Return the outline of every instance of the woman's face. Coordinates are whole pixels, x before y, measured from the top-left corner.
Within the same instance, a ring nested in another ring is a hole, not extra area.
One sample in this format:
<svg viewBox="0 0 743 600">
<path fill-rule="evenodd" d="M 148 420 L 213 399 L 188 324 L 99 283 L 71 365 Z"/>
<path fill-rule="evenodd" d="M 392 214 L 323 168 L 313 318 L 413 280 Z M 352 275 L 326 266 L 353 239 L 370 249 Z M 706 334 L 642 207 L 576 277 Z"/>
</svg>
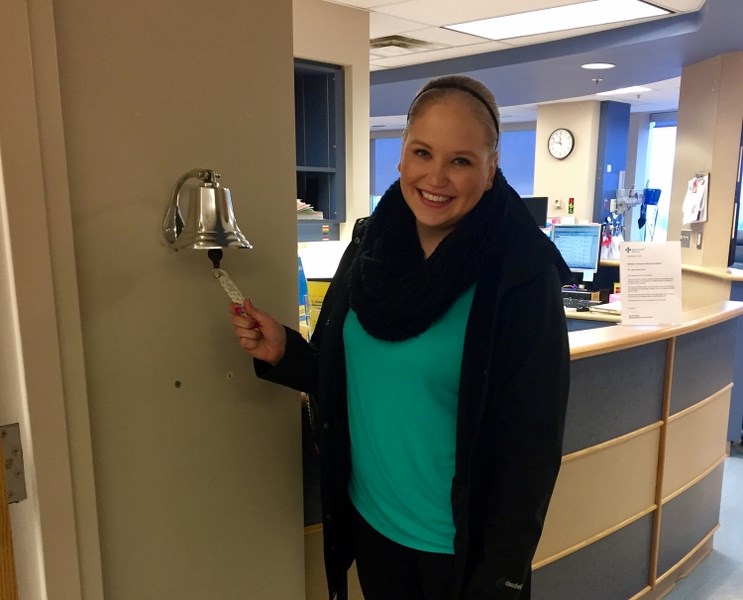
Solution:
<svg viewBox="0 0 743 600">
<path fill-rule="evenodd" d="M 409 125 L 404 141 L 399 165 L 401 189 L 406 202 L 416 218 L 418 233 L 424 249 L 432 242 L 434 247 L 455 228 L 459 221 L 475 207 L 484 192 L 491 187 L 496 167 L 497 155 L 487 143 L 483 126 L 465 102 L 455 97 L 445 97 L 426 106 Z"/>
</svg>

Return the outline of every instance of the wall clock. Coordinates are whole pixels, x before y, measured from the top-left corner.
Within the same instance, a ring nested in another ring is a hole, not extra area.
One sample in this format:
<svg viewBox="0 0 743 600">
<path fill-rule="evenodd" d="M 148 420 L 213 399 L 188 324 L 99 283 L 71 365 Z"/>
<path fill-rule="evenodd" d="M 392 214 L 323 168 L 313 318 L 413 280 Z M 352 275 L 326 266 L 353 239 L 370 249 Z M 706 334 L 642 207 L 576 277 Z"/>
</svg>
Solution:
<svg viewBox="0 0 743 600">
<path fill-rule="evenodd" d="M 561 160 L 567 157 L 572 151 L 574 147 L 574 137 L 572 132 L 564 128 L 558 128 L 551 133 L 548 140 L 548 149 L 551 155 L 555 158 Z"/>
</svg>

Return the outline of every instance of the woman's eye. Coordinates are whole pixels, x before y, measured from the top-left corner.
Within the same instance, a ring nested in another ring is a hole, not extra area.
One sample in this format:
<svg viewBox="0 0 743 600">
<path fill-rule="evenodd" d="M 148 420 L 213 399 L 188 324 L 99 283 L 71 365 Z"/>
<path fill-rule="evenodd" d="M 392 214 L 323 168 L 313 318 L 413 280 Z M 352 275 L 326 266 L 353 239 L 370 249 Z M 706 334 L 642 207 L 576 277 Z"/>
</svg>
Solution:
<svg viewBox="0 0 743 600">
<path fill-rule="evenodd" d="M 459 165 L 466 166 L 471 164 L 471 162 L 468 158 L 458 157 L 453 160 L 453 164 Z"/>
<path fill-rule="evenodd" d="M 430 156 L 430 153 L 426 150 L 421 148 L 414 150 L 414 154 L 421 157 L 426 157 Z"/>
</svg>

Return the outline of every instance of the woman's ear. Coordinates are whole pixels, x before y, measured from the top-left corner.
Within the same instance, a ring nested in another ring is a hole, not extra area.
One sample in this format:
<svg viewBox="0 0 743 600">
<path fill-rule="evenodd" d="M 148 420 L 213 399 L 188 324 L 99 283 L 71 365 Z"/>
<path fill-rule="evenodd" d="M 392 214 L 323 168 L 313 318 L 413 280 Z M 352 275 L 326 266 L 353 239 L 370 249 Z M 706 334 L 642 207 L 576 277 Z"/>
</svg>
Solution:
<svg viewBox="0 0 743 600">
<path fill-rule="evenodd" d="M 397 167 L 398 172 L 400 173 L 401 171 L 401 162 L 398 162 Z"/>
</svg>

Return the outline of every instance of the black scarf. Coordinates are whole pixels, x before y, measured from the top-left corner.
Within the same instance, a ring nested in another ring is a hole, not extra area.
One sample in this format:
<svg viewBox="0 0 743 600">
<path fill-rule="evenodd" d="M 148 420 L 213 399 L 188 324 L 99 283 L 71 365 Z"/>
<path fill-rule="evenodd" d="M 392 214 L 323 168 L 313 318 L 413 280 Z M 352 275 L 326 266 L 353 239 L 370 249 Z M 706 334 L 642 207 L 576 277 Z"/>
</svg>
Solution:
<svg viewBox="0 0 743 600">
<path fill-rule="evenodd" d="M 502 175 L 498 172 L 493 188 L 487 191 L 476 205 L 442 241 L 426 260 L 417 234 L 415 217 L 403 198 L 398 180 L 385 193 L 368 222 L 361 245 L 351 268 L 350 303 L 365 331 L 376 338 L 389 341 L 399 341 L 419 335 L 446 312 L 457 298 L 474 284 L 486 254 L 486 250 L 496 236 L 495 230 L 504 206 L 497 189 L 502 189 Z"/>
</svg>

